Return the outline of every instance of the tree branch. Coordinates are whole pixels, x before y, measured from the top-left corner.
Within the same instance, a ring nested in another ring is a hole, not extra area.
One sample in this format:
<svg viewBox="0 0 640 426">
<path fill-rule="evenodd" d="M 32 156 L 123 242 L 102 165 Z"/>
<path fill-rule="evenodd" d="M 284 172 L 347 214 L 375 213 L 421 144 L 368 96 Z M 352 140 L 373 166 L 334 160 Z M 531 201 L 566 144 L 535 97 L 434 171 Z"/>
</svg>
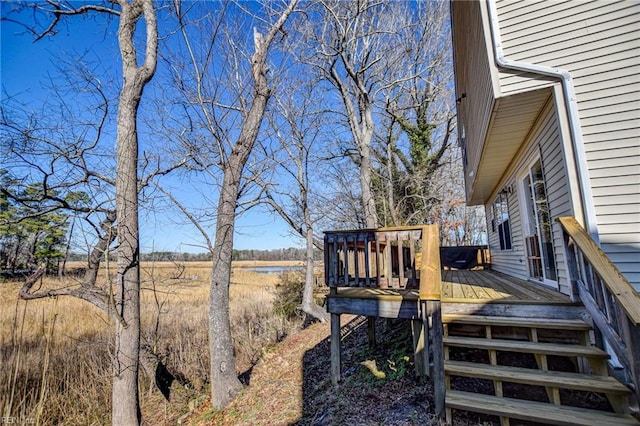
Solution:
<svg viewBox="0 0 640 426">
<path fill-rule="evenodd" d="M 61 3 L 51 0 L 47 0 L 48 4 L 54 7 L 54 9 L 50 9 L 40 6 L 35 6 L 44 12 L 54 14 L 54 19 L 46 29 L 35 38 L 34 43 L 40 40 L 49 34 L 55 34 L 54 30 L 61 18 L 61 16 L 70 15 L 79 15 L 84 14 L 90 11 L 94 11 L 111 14 L 116 16 L 120 16 L 120 12 L 114 9 L 97 5 L 90 4 L 81 6 L 77 8 L 67 8 L 63 9 Z"/>
</svg>

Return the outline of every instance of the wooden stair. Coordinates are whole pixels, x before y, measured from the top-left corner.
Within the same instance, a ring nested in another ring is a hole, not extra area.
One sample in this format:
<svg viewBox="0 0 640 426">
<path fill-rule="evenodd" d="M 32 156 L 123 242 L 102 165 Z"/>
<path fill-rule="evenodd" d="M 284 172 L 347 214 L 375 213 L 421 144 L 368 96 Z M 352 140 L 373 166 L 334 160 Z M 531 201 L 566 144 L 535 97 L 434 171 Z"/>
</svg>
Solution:
<svg viewBox="0 0 640 426">
<path fill-rule="evenodd" d="M 579 319 L 526 318 L 454 314 L 443 316 L 447 422 L 451 424 L 454 410 L 462 410 L 498 416 L 503 426 L 511 424 L 512 419 L 554 425 L 640 425 L 630 413 L 628 397 L 631 393 L 627 387 L 608 375 L 607 360 L 610 355 L 590 344 L 590 325 Z M 577 398 L 566 398 L 569 391 L 599 397 L 598 407 L 587 403 L 575 404 Z M 484 384 L 480 393 L 469 392 L 464 377 Z"/>
</svg>

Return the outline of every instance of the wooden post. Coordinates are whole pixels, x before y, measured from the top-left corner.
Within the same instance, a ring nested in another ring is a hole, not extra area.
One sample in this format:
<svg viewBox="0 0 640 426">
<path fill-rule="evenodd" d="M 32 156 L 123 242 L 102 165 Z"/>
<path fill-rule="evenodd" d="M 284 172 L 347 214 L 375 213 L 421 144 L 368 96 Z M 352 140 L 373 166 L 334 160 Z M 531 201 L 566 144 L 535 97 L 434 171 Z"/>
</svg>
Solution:
<svg viewBox="0 0 640 426">
<path fill-rule="evenodd" d="M 419 295 L 421 300 L 440 300 L 441 294 L 441 277 L 440 254 L 438 229 L 438 225 L 429 225 L 423 227 L 423 232 L 422 239 L 423 243 L 422 252 L 422 260 L 420 280 L 420 286 Z"/>
<path fill-rule="evenodd" d="M 415 288 L 417 282 L 416 269 L 415 246 L 419 236 L 417 237 L 415 232 L 411 232 L 409 242 L 409 251 L 411 274 L 411 288 Z"/>
<path fill-rule="evenodd" d="M 382 280 L 384 264 L 384 258 L 383 260 L 384 252 L 384 248 L 385 247 L 381 246 L 379 234 L 375 234 L 375 248 L 376 252 L 375 253 L 376 275 L 376 287 L 382 288 Z"/>
<path fill-rule="evenodd" d="M 355 278 L 354 284 L 355 288 L 360 286 L 360 281 L 359 260 L 359 252 L 358 243 L 359 239 L 358 237 L 358 233 L 357 232 L 353 238 L 354 249 L 353 247 L 354 267 L 354 280 Z"/>
<path fill-rule="evenodd" d="M 333 272 L 336 270 L 334 265 L 335 261 L 334 249 L 334 245 L 332 241 L 328 235 L 324 235 L 324 260 L 325 280 L 325 284 L 328 286 L 334 284 L 333 276 Z"/>
<path fill-rule="evenodd" d="M 423 379 L 430 376 L 429 365 L 429 353 L 428 318 L 426 310 L 426 301 L 419 301 L 420 305 L 419 310 L 420 314 L 420 318 L 411 320 L 413 343 L 416 376 Z"/>
<path fill-rule="evenodd" d="M 622 321 L 625 321 L 624 334 L 624 338 L 627 345 L 627 350 L 629 355 L 629 359 L 631 370 L 629 373 L 634 385 L 635 395 L 638 401 L 640 401 L 640 326 L 634 324 L 628 317 L 624 316 Z"/>
<path fill-rule="evenodd" d="M 390 236 L 390 232 L 384 232 L 386 245 L 384 249 L 384 274 L 387 279 L 387 284 L 386 288 L 393 288 L 393 275 L 392 270 L 393 272 L 392 261 L 392 242 Z"/>
<path fill-rule="evenodd" d="M 348 255 L 349 257 L 348 250 L 347 238 L 346 236 L 342 236 L 343 266 L 344 270 L 343 271 L 344 282 L 344 286 L 349 286 L 349 264 Z"/>
<path fill-rule="evenodd" d="M 368 344 L 370 348 L 374 348 L 376 345 L 376 334 L 375 327 L 376 317 L 367 317 L 368 337 Z"/>
<path fill-rule="evenodd" d="M 422 354 L 424 348 L 423 344 L 424 340 L 421 341 L 421 336 L 423 339 L 424 333 L 422 327 L 422 321 L 419 319 L 411 319 L 411 327 L 413 347 L 414 355 L 415 371 L 416 377 L 421 378 L 425 375 L 425 364 L 423 363 Z"/>
<path fill-rule="evenodd" d="M 441 304 L 439 300 L 431 300 L 426 302 L 427 306 L 427 312 L 431 317 L 431 326 L 430 330 L 431 338 L 431 346 L 433 353 L 433 365 L 431 375 L 434 389 L 435 409 L 435 413 L 439 418 L 444 414 L 446 393 L 445 382 L 444 360 L 443 329 L 441 313 Z"/>
<path fill-rule="evenodd" d="M 340 330 L 340 314 L 331 314 L 331 375 L 333 386 L 338 385 L 341 379 L 341 353 Z"/>
<path fill-rule="evenodd" d="M 404 279 L 404 254 L 403 245 L 404 241 L 402 232 L 397 232 L 397 241 L 398 273 L 398 288 L 405 288 Z"/>
<path fill-rule="evenodd" d="M 569 275 L 570 293 L 569 295 L 572 302 L 576 302 L 579 301 L 577 286 L 577 282 L 579 279 L 579 272 L 578 261 L 574 250 L 571 244 L 570 238 L 568 234 L 563 230 L 563 236 L 565 252 L 565 256 L 568 268 Z"/>
</svg>

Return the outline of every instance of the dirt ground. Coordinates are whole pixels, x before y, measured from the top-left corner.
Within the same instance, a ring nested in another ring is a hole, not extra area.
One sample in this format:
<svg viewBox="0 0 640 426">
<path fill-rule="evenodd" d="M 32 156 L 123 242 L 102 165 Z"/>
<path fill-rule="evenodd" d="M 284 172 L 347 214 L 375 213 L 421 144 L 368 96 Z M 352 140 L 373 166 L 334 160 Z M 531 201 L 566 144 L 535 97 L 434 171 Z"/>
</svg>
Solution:
<svg viewBox="0 0 640 426">
<path fill-rule="evenodd" d="M 423 383 L 415 377 L 412 350 L 410 327 L 407 321 L 378 319 L 376 323 L 377 346 L 371 349 L 368 344 L 366 318 L 343 316 L 342 364 L 343 382 L 337 387 L 331 386 L 330 367 L 329 324 L 315 323 L 291 336 L 267 351 L 257 365 L 243 376 L 248 385 L 240 396 L 225 410 L 215 413 L 205 402 L 187 423 L 193 425 L 312 425 L 316 426 L 331 425 L 443 425 L 434 415 L 433 389 L 429 381 Z M 601 395 L 582 392 L 564 394 L 563 400 L 570 405 L 607 409 L 608 403 Z M 498 417 L 454 410 L 454 426 L 471 425 L 491 426 L 500 424 Z M 542 401 L 546 399 L 544 388 L 510 384 L 505 387 L 505 396 L 529 398 Z M 463 378 L 452 378 L 452 388 L 493 394 L 492 381 Z M 502 364 L 533 368 L 536 360 L 513 356 L 513 360 L 505 359 L 511 355 L 503 354 Z M 453 351 L 452 359 L 481 361 L 486 354 L 475 351 Z M 559 359 L 550 361 L 560 369 L 566 360 Z M 535 426 L 530 422 L 519 422 L 512 420 L 512 424 Z"/>
<path fill-rule="evenodd" d="M 433 414 L 432 388 L 428 382 L 422 383 L 415 378 L 411 347 L 409 322 L 380 320 L 376 322 L 377 346 L 373 349 L 368 347 L 366 319 L 343 316 L 343 339 L 342 343 L 343 381 L 337 388 L 332 386 L 330 376 L 329 324 L 315 323 L 293 335 L 266 352 L 262 360 L 244 377 L 248 385 L 240 396 L 226 409 L 220 412 L 212 412 L 206 403 L 189 419 L 191 425 L 388 425 L 439 425 Z"/>
</svg>

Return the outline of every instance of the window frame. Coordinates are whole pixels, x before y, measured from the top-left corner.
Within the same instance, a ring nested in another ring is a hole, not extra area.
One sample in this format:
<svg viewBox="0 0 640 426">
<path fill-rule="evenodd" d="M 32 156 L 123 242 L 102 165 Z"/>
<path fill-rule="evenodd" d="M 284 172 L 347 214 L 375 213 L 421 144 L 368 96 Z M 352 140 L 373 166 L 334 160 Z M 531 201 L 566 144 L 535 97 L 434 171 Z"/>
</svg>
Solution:
<svg viewBox="0 0 640 426">
<path fill-rule="evenodd" d="M 494 233 L 498 233 L 499 245 L 501 251 L 513 250 L 513 244 L 512 231 L 510 225 L 509 202 L 509 197 L 505 191 L 501 191 L 492 204 L 493 215 L 492 226 L 492 230 Z"/>
</svg>

